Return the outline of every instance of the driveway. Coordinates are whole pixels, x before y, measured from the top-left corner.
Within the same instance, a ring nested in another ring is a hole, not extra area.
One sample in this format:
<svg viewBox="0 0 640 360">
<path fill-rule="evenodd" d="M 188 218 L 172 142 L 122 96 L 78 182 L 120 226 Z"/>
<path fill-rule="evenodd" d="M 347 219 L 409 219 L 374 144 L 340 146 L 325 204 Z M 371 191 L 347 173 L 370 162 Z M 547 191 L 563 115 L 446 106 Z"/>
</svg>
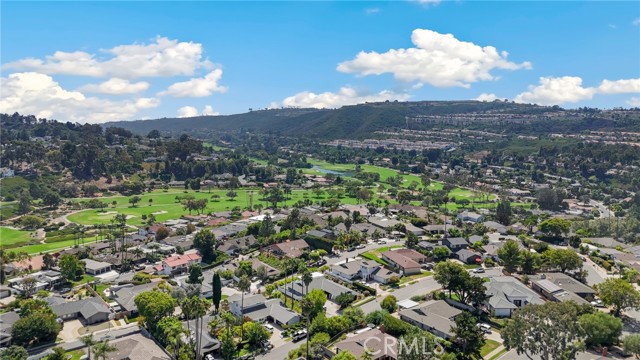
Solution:
<svg viewBox="0 0 640 360">
<path fill-rule="evenodd" d="M 441 288 L 440 284 L 437 283 L 432 276 L 419 279 L 416 283 L 397 289 L 392 292 L 388 291 L 388 293 L 395 296 L 398 301 L 409 299 L 414 296 L 419 295 L 425 295 L 433 291 Z"/>
<path fill-rule="evenodd" d="M 62 329 L 58 336 L 64 341 L 70 341 L 78 338 L 79 334 L 79 330 L 83 328 L 82 324 L 79 319 L 74 319 L 76 320 L 65 321 Z"/>
<path fill-rule="evenodd" d="M 274 330 L 270 339 L 271 344 L 272 344 L 274 349 L 282 346 L 287 343 L 284 339 L 281 334 L 282 334 L 283 329 L 278 325 L 274 323 L 270 324 L 274 327 Z"/>
<path fill-rule="evenodd" d="M 339 314 L 338 312 L 340 308 L 340 306 L 332 301 L 328 301 L 325 303 L 326 311 L 326 315 L 327 317 L 331 317 Z"/>
<path fill-rule="evenodd" d="M 483 273 L 476 273 L 472 270 L 469 271 L 470 275 L 483 278 L 489 278 L 501 276 L 504 276 L 501 269 L 497 268 L 485 268 L 485 272 Z"/>
</svg>

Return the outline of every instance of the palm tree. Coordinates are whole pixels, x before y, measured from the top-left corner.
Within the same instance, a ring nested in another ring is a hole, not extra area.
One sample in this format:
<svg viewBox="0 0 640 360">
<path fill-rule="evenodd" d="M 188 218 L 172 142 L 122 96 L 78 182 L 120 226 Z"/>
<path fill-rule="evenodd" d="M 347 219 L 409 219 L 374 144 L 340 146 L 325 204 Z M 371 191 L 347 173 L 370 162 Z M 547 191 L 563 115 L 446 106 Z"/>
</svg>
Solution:
<svg viewBox="0 0 640 360">
<path fill-rule="evenodd" d="M 93 350 L 97 360 L 106 360 L 107 358 L 108 353 L 118 350 L 115 346 L 111 345 L 105 340 L 106 341 L 96 343 L 93 347 Z"/>
<path fill-rule="evenodd" d="M 186 317 L 187 317 L 188 327 L 190 328 L 189 324 L 191 319 L 195 319 L 195 343 L 191 341 L 195 355 L 196 355 L 196 359 L 200 359 L 201 337 L 202 317 L 206 314 L 210 306 L 209 302 L 207 300 L 199 298 L 198 296 L 193 296 L 190 298 L 188 298 L 183 301 L 182 307 Z"/>
<path fill-rule="evenodd" d="M 87 353 L 88 357 L 87 360 L 91 360 L 91 351 L 93 346 L 97 344 L 97 343 L 93 338 L 93 334 L 89 334 L 80 338 L 80 340 L 86 347 L 87 345 L 88 355 Z"/>
<path fill-rule="evenodd" d="M 312 300 L 308 296 L 304 296 L 300 301 L 301 310 L 302 314 L 306 319 L 306 325 L 307 331 L 306 335 L 307 339 L 306 344 L 306 359 L 309 360 L 309 331 L 310 319 L 311 315 L 314 305 Z"/>
<path fill-rule="evenodd" d="M 171 327 L 165 330 L 166 340 L 168 344 L 167 349 L 173 352 L 174 358 L 177 359 L 179 355 L 182 341 L 182 336 L 187 335 L 187 331 L 181 325 L 179 326 Z"/>
<path fill-rule="evenodd" d="M 305 269 L 302 274 L 302 280 L 305 285 L 305 295 L 308 294 L 308 287 L 311 282 L 312 282 L 313 278 L 310 272 L 305 268 Z"/>
<path fill-rule="evenodd" d="M 244 339 L 244 326 L 243 328 L 244 320 L 244 294 L 250 290 L 251 283 L 247 275 L 246 274 L 242 276 L 238 282 L 238 288 L 241 292 L 241 319 L 240 323 L 241 329 L 242 339 Z"/>
</svg>

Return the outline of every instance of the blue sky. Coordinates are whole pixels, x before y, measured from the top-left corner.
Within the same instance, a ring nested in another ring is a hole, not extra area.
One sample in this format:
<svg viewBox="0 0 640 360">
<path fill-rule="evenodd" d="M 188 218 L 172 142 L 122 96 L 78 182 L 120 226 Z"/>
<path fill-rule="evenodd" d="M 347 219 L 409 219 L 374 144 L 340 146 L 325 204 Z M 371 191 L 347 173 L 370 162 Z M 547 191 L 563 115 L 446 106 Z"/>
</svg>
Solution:
<svg viewBox="0 0 640 360">
<path fill-rule="evenodd" d="M 640 4 L 636 2 L 532 2 L 430 1 L 375 2 L 26 2 L 2 2 L 1 16 L 2 112 L 23 112 L 64 120 L 87 122 L 245 112 L 250 108 L 289 106 L 337 107 L 365 101 L 394 100 L 503 99 L 569 107 L 588 106 L 599 107 L 640 106 Z"/>
</svg>

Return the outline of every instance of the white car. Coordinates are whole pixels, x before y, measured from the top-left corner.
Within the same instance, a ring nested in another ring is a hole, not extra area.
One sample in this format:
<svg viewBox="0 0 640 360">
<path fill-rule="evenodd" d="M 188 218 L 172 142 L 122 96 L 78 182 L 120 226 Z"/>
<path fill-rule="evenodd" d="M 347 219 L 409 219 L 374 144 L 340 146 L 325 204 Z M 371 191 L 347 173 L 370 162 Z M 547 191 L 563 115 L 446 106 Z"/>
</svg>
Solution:
<svg viewBox="0 0 640 360">
<path fill-rule="evenodd" d="M 274 329 L 275 328 L 271 325 L 269 324 L 265 324 L 263 325 L 269 332 L 273 333 Z"/>
<path fill-rule="evenodd" d="M 205 356 L 205 360 L 214 360 L 214 358 L 212 354 L 208 354 Z"/>
</svg>

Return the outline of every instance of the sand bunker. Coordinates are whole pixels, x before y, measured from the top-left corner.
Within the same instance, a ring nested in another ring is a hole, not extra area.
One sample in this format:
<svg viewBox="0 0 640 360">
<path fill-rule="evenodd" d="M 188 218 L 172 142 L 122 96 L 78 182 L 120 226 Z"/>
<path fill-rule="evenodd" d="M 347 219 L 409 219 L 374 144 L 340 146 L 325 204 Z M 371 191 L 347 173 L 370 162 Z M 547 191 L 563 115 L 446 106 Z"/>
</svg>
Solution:
<svg viewBox="0 0 640 360">
<path fill-rule="evenodd" d="M 135 218 L 138 216 L 132 215 L 127 215 L 126 217 L 127 221 L 129 219 Z"/>
<path fill-rule="evenodd" d="M 97 214 L 100 216 L 115 215 L 119 213 L 116 211 L 110 211 L 101 213 Z"/>
<path fill-rule="evenodd" d="M 161 211 L 153 212 L 152 214 L 154 215 L 158 215 L 167 213 L 168 212 L 163 210 Z"/>
</svg>

